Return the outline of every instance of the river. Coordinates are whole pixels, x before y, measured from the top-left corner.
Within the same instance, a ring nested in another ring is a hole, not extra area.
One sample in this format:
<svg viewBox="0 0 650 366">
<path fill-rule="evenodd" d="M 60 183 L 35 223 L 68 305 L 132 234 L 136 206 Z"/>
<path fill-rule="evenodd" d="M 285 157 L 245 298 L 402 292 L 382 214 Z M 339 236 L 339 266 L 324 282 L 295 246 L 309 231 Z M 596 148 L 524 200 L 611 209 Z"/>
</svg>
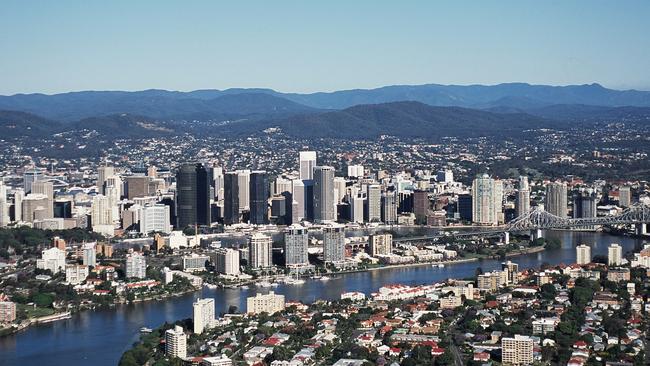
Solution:
<svg viewBox="0 0 650 366">
<path fill-rule="evenodd" d="M 163 301 L 120 306 L 116 308 L 82 312 L 74 315 L 71 319 L 29 328 L 16 334 L 0 338 L 0 366 L 46 365 L 51 366 L 103 365 L 116 365 L 122 353 L 138 340 L 138 331 L 143 326 L 154 328 L 164 323 L 191 317 L 193 301 L 199 297 L 212 297 L 216 299 L 217 313 L 225 311 L 230 305 L 235 305 L 241 310 L 245 310 L 246 297 L 254 295 L 258 290 L 266 293 L 270 290 L 252 287 L 248 289 L 207 289 L 188 295 Z M 386 284 L 397 283 L 413 285 L 442 281 L 448 278 L 464 278 L 473 276 L 477 267 L 481 267 L 484 271 L 500 268 L 500 260 L 484 260 L 479 262 L 459 263 L 440 268 L 427 265 L 412 267 L 386 269 L 340 275 L 328 281 L 308 280 L 304 285 L 280 285 L 272 290 L 284 294 L 288 300 L 300 300 L 307 303 L 319 298 L 338 299 L 341 292 L 359 291 L 367 294 Z M 575 245 L 586 244 L 592 246 L 592 255 L 606 255 L 609 243 L 621 243 L 624 252 L 632 251 L 637 246 L 641 245 L 641 240 L 628 237 L 613 236 L 602 233 L 557 231 L 544 233 L 546 238 L 560 238 L 562 248 L 509 258 L 520 265 L 520 269 L 535 268 L 546 262 L 553 265 L 561 263 L 575 263 Z"/>
</svg>

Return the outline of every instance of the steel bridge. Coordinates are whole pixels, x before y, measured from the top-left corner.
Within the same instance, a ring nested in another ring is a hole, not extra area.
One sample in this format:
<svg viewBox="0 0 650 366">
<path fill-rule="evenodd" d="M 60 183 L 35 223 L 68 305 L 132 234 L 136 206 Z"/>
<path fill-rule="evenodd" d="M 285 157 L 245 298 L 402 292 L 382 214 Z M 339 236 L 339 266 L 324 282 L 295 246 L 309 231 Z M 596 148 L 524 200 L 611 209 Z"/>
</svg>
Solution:
<svg viewBox="0 0 650 366">
<path fill-rule="evenodd" d="M 506 225 L 495 227 L 488 227 L 475 230 L 451 233 L 446 234 L 442 232 L 436 235 L 415 237 L 399 238 L 394 239 L 394 241 L 408 241 L 431 240 L 447 236 L 462 237 L 492 237 L 502 235 L 503 233 L 520 232 L 538 232 L 539 230 L 552 229 L 588 228 L 598 226 L 627 225 L 638 225 L 643 228 L 641 233 L 645 234 L 645 227 L 641 224 L 646 224 L 650 223 L 650 205 L 638 203 L 626 209 L 617 215 L 588 218 L 563 218 L 534 207 L 531 211 L 516 218 L 511 221 Z"/>
</svg>

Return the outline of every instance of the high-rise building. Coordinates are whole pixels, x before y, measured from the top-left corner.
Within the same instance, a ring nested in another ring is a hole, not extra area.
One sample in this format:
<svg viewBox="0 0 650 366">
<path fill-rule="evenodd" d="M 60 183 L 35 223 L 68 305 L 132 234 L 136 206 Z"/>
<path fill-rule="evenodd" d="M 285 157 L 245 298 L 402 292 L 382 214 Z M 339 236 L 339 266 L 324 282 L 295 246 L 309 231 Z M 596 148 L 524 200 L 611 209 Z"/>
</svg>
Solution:
<svg viewBox="0 0 650 366">
<path fill-rule="evenodd" d="M 89 274 L 89 267 L 86 265 L 70 264 L 66 265 L 65 269 L 66 283 L 73 285 L 77 285 L 85 281 Z"/>
<path fill-rule="evenodd" d="M 533 350 L 534 342 L 531 337 L 522 335 L 514 335 L 514 337 L 506 337 L 502 338 L 502 363 L 506 365 L 529 365 L 533 364 L 534 358 Z"/>
<path fill-rule="evenodd" d="M 85 243 L 83 246 L 83 265 L 88 266 L 95 266 L 97 265 L 96 258 L 96 243 Z"/>
<path fill-rule="evenodd" d="M 427 214 L 428 214 L 430 206 L 430 200 L 429 202 L 428 192 L 421 190 L 417 190 L 413 192 L 413 211 L 416 217 L 417 222 L 421 224 L 425 222 Z"/>
<path fill-rule="evenodd" d="M 32 183 L 32 189 L 31 194 L 41 194 L 47 196 L 48 200 L 47 206 L 46 208 L 47 214 L 50 218 L 53 217 L 53 213 L 54 191 L 52 182 L 43 180 L 39 180 Z"/>
<path fill-rule="evenodd" d="M 7 199 L 7 189 L 3 182 L 0 178 L 0 227 L 5 227 L 11 222 L 9 214 L 10 213 L 9 209 L 9 205 Z"/>
<path fill-rule="evenodd" d="M 4 323 L 5 324 L 11 323 L 15 321 L 16 317 L 16 303 L 9 301 L 0 300 L 0 324 Z"/>
<path fill-rule="evenodd" d="M 298 179 L 292 180 L 292 205 L 294 202 L 296 206 L 294 214 L 292 210 L 292 222 L 297 223 L 301 222 L 306 216 L 306 196 L 305 185 L 303 181 Z"/>
<path fill-rule="evenodd" d="M 299 178 L 302 180 L 309 180 L 313 179 L 313 170 L 316 166 L 317 156 L 315 151 L 301 151 L 299 154 Z"/>
<path fill-rule="evenodd" d="M 436 179 L 438 182 L 449 183 L 453 182 L 454 180 L 453 171 L 446 169 L 447 170 L 442 170 L 437 173 Z"/>
<path fill-rule="evenodd" d="M 53 218 L 52 211 L 53 210 L 48 209 L 50 202 L 49 198 L 43 194 L 36 194 L 30 193 L 22 199 L 22 210 L 21 208 L 22 216 L 22 221 L 27 222 L 33 222 L 36 220 L 42 220 L 49 219 Z"/>
<path fill-rule="evenodd" d="M 237 250 L 230 248 L 220 248 L 215 251 L 214 256 L 215 267 L 216 271 L 222 274 L 233 276 L 236 276 L 240 274 L 240 260 L 239 253 Z"/>
<path fill-rule="evenodd" d="M 107 179 L 107 178 L 115 176 L 115 170 L 113 166 L 101 166 L 99 167 L 98 168 L 98 173 L 97 184 L 96 182 L 97 189 L 100 194 L 106 194 L 105 191 L 105 183 Z"/>
<path fill-rule="evenodd" d="M 306 228 L 300 225 L 291 225 L 286 230 L 284 236 L 284 247 L 285 267 L 294 267 L 309 265 L 308 254 L 308 232 Z"/>
<path fill-rule="evenodd" d="M 519 184 L 517 193 L 516 210 L 516 215 L 519 216 L 523 215 L 529 212 L 530 208 L 530 191 L 529 184 L 527 176 L 519 176 Z"/>
<path fill-rule="evenodd" d="M 204 330 L 212 328 L 214 324 L 215 320 L 215 300 L 212 298 L 206 298 L 202 299 L 198 298 L 193 304 L 193 332 L 196 334 L 202 334 Z"/>
<path fill-rule="evenodd" d="M 240 223 L 239 194 L 239 182 L 236 172 L 227 172 L 224 176 L 224 224 L 229 225 Z"/>
<path fill-rule="evenodd" d="M 146 278 L 146 259 L 141 253 L 135 252 L 134 253 L 128 254 L 126 258 L 126 278 L 137 278 L 142 279 Z"/>
<path fill-rule="evenodd" d="M 545 211 L 562 218 L 566 218 L 568 213 L 567 206 L 567 184 L 564 182 L 558 182 L 550 182 L 546 187 L 545 207 Z"/>
<path fill-rule="evenodd" d="M 268 216 L 269 181 L 267 171 L 253 171 L 250 175 L 249 191 L 250 197 L 250 223 L 253 224 L 263 225 L 269 223 Z"/>
<path fill-rule="evenodd" d="M 351 178 L 362 178 L 364 175 L 364 167 L 361 165 L 349 165 L 347 168 L 347 176 Z"/>
<path fill-rule="evenodd" d="M 573 218 L 595 218 L 597 215 L 597 199 L 596 194 L 593 189 L 589 188 L 585 189 L 582 189 L 575 193 L 573 201 Z M 579 228 L 586 230 L 593 230 L 596 228 L 592 225 L 587 225 Z"/>
<path fill-rule="evenodd" d="M 145 234 L 153 232 L 161 232 L 167 234 L 171 233 L 172 229 L 170 223 L 170 210 L 169 206 L 162 204 L 154 204 L 152 205 L 147 205 L 141 209 L 140 218 L 140 233 Z"/>
<path fill-rule="evenodd" d="M 97 195 L 93 197 L 91 207 L 91 220 L 93 231 L 98 232 L 104 232 L 108 230 L 104 228 L 113 228 L 114 224 L 112 220 L 112 208 L 110 205 L 108 197 L 101 195 Z"/>
<path fill-rule="evenodd" d="M 181 326 L 176 325 L 173 329 L 168 329 L 165 333 L 165 355 L 171 358 L 178 358 L 183 359 L 187 357 L 187 336 L 184 332 Z"/>
<path fill-rule="evenodd" d="M 214 192 L 214 196 L 215 200 L 224 200 L 224 173 L 222 167 L 213 167 L 213 178 Z"/>
<path fill-rule="evenodd" d="M 381 200 L 382 200 L 381 204 L 382 220 L 386 225 L 392 225 L 397 223 L 397 207 L 396 192 L 390 190 L 382 194 Z"/>
<path fill-rule="evenodd" d="M 608 248 L 608 265 L 611 266 L 620 266 L 622 263 L 622 247 L 618 244 L 616 243 L 612 243 Z"/>
<path fill-rule="evenodd" d="M 508 280 L 508 284 L 517 284 L 518 282 L 518 276 L 519 268 L 518 264 L 511 261 L 507 261 L 502 263 L 501 264 L 502 271 L 507 271 Z"/>
<path fill-rule="evenodd" d="M 382 255 L 387 255 L 391 254 L 392 250 L 392 235 L 388 233 L 382 234 L 373 234 L 369 236 L 369 244 L 368 249 L 369 255 L 373 256 Z"/>
<path fill-rule="evenodd" d="M 272 238 L 261 233 L 254 233 L 249 240 L 249 261 L 248 263 L 251 268 L 266 268 L 272 266 Z"/>
<path fill-rule="evenodd" d="M 238 185 L 239 211 L 242 212 L 250 210 L 250 177 L 251 171 L 247 169 L 237 170 Z"/>
<path fill-rule="evenodd" d="M 472 194 L 459 194 L 457 202 L 457 211 L 460 219 L 470 221 L 473 219 L 473 213 L 472 209 L 473 203 Z"/>
<path fill-rule="evenodd" d="M 14 220 L 18 222 L 23 221 L 24 221 L 23 214 L 23 209 L 22 211 L 24 196 L 25 198 L 25 193 L 23 189 L 16 189 L 14 192 Z"/>
<path fill-rule="evenodd" d="M 631 206 L 631 190 L 629 186 L 624 186 L 619 188 L 619 206 L 626 208 Z"/>
<path fill-rule="evenodd" d="M 210 208 L 210 183 L 207 170 L 201 163 L 196 164 L 188 163 L 180 166 L 176 175 L 176 194 L 177 226 L 180 228 L 196 225 L 211 225 Z"/>
<path fill-rule="evenodd" d="M 363 193 L 358 193 L 351 198 L 349 203 L 350 207 L 350 222 L 363 223 L 364 221 L 364 208 L 366 199 Z"/>
<path fill-rule="evenodd" d="M 317 166 L 313 168 L 314 185 L 313 194 L 314 222 L 321 223 L 328 221 L 336 221 L 336 203 L 334 197 L 334 176 L 335 172 L 333 167 L 329 166 Z"/>
<path fill-rule="evenodd" d="M 32 183 L 36 181 L 38 181 L 44 179 L 44 174 L 42 170 L 37 168 L 33 168 L 35 169 L 29 170 L 24 172 L 23 178 L 24 184 L 24 190 L 25 194 L 28 194 L 32 192 Z"/>
<path fill-rule="evenodd" d="M 345 261 L 345 228 L 343 225 L 332 223 L 323 228 L 323 259 L 325 263 L 339 263 Z"/>
<path fill-rule="evenodd" d="M 591 262 L 591 249 L 589 246 L 582 244 L 583 245 L 578 245 L 576 248 L 576 263 L 579 265 L 583 265 L 587 264 Z"/>
<path fill-rule="evenodd" d="M 381 222 L 381 186 L 377 184 L 372 184 L 367 186 L 367 190 L 368 222 Z"/>
<path fill-rule="evenodd" d="M 65 251 L 52 247 L 53 248 L 46 249 L 42 251 L 41 259 L 37 259 L 37 265 L 36 265 L 38 269 L 50 270 L 54 274 L 62 271 L 65 269 L 66 261 L 66 255 Z"/>
<path fill-rule="evenodd" d="M 273 290 L 269 292 L 269 293 L 265 295 L 258 293 L 253 297 L 247 297 L 247 313 L 252 314 L 257 314 L 265 312 L 271 314 L 281 311 L 285 310 L 285 299 L 284 295 L 276 295 Z"/>
<path fill-rule="evenodd" d="M 498 225 L 500 220 L 500 215 L 502 211 L 502 204 L 503 190 L 501 181 L 490 178 L 487 174 L 483 174 L 476 177 L 473 182 L 472 187 L 472 204 L 473 222 L 480 225 Z"/>
<path fill-rule="evenodd" d="M 151 177 L 146 176 L 142 175 L 133 175 L 124 177 L 126 189 L 125 197 L 126 195 L 128 199 L 133 199 L 139 197 L 145 197 L 149 196 L 150 192 L 150 185 Z"/>
</svg>

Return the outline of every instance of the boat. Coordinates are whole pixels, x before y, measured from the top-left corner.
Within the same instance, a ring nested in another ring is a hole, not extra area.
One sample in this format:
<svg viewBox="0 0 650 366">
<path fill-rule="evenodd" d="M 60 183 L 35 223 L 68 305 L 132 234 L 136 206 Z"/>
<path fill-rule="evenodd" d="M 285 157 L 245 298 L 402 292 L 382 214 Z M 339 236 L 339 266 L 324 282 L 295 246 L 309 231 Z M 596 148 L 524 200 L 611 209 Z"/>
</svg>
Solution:
<svg viewBox="0 0 650 366">
<path fill-rule="evenodd" d="M 437 267 L 440 268 L 444 268 L 445 266 L 445 265 L 441 263 L 442 264 L 438 264 Z"/>
<path fill-rule="evenodd" d="M 214 284 L 207 283 L 203 285 L 205 286 L 203 287 L 207 287 L 209 289 L 217 289 L 218 287 L 218 286 Z"/>
<path fill-rule="evenodd" d="M 153 332 L 154 331 L 150 328 L 145 327 L 141 327 L 139 331 L 142 334 L 149 334 Z"/>
<path fill-rule="evenodd" d="M 321 277 L 320 278 L 321 281 L 326 281 L 330 280 L 330 277 L 326 276 L 323 276 Z"/>
<path fill-rule="evenodd" d="M 280 285 L 278 284 L 280 283 L 274 282 L 269 285 L 272 287 L 277 287 Z"/>
<path fill-rule="evenodd" d="M 244 290 L 248 290 L 250 288 L 246 285 L 239 287 Z"/>
<path fill-rule="evenodd" d="M 293 279 L 294 278 L 286 280 L 286 283 L 292 285 L 297 285 L 304 284 L 305 282 L 305 280 L 297 278 Z"/>
<path fill-rule="evenodd" d="M 270 287 L 273 285 L 270 282 L 266 281 L 262 281 L 257 284 L 257 285 L 261 287 Z"/>
</svg>

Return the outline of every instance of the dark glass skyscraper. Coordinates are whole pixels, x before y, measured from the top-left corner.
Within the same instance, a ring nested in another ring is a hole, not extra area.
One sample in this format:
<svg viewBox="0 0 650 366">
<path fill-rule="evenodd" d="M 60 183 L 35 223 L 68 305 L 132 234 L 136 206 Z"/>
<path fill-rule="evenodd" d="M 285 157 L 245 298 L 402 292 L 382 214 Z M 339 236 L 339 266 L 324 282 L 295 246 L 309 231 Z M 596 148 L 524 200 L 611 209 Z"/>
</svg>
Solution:
<svg viewBox="0 0 650 366">
<path fill-rule="evenodd" d="M 177 228 L 184 228 L 195 224 L 202 225 L 210 225 L 210 184 L 208 174 L 206 169 L 201 163 L 189 163 L 181 165 L 176 174 Z"/>
<path fill-rule="evenodd" d="M 228 225 L 234 224 L 240 222 L 239 201 L 239 191 L 238 176 L 236 172 L 229 172 L 224 174 L 224 211 L 223 215 L 225 224 Z"/>
<path fill-rule="evenodd" d="M 269 186 L 269 179 L 266 171 L 253 171 L 250 175 L 249 188 L 250 206 L 250 224 L 268 224 L 268 208 Z"/>
</svg>

